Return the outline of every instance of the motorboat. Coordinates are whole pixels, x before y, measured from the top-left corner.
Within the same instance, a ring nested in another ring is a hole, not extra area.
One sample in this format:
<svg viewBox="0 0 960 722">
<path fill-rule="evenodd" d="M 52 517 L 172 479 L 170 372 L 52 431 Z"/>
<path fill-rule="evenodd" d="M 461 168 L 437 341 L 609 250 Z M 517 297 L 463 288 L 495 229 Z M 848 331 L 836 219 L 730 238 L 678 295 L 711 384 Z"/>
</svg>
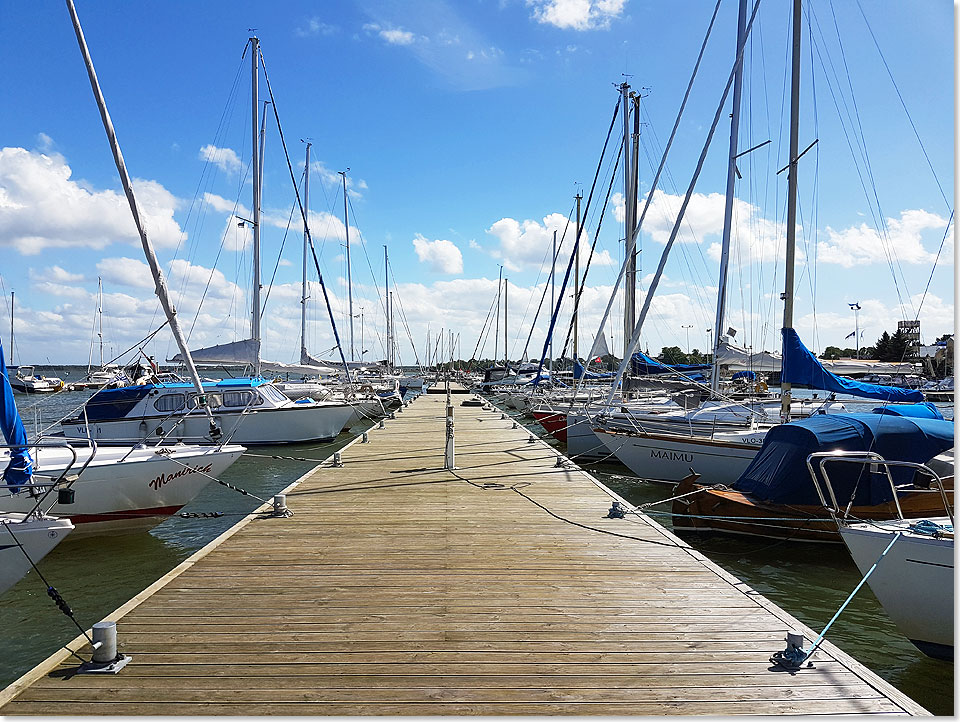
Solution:
<svg viewBox="0 0 960 722">
<path fill-rule="evenodd" d="M 13 390 L 23 393 L 52 393 L 64 389 L 64 383 L 61 378 L 37 375 L 33 366 L 22 365 L 15 367 L 8 367 L 9 382 Z"/>
<path fill-rule="evenodd" d="M 836 521 L 841 539 L 878 600 L 897 627 L 916 647 L 929 656 L 952 661 L 954 656 L 954 523 L 952 507 L 945 488 L 953 486 L 954 457 L 952 449 L 923 464 L 889 461 L 875 453 L 831 453 L 813 454 L 807 458 L 807 466 L 812 480 L 822 492 L 823 505 Z M 942 502 L 939 516 L 926 516 L 921 519 L 906 518 L 898 505 L 895 516 L 865 523 L 846 513 L 843 499 L 837 499 L 827 466 L 851 465 L 861 468 L 867 466 L 886 474 L 891 489 L 896 489 L 892 469 L 915 471 L 914 483 L 929 490 L 928 494 Z"/>
<path fill-rule="evenodd" d="M 353 407 L 347 402 L 302 400 L 294 403 L 270 382 L 260 378 L 244 377 L 202 383 L 203 395 L 198 394 L 194 385 L 183 381 L 166 381 L 99 391 L 88 400 L 77 416 L 61 421 L 62 432 L 69 439 L 90 439 L 102 444 L 160 443 L 217 444 L 221 439 L 211 437 L 207 409 L 211 410 L 215 424 L 222 430 L 222 438 L 241 444 L 283 444 L 332 440 L 342 431 L 353 413 Z"/>
</svg>

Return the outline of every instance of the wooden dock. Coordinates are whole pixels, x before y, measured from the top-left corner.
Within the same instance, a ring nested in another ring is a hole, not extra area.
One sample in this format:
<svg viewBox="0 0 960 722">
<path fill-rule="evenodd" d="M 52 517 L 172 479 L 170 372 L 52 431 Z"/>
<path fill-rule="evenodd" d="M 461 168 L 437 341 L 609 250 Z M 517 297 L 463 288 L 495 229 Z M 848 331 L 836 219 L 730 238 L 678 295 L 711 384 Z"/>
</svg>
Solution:
<svg viewBox="0 0 960 722">
<path fill-rule="evenodd" d="M 292 518 L 268 517 L 266 507 L 250 515 L 107 618 L 117 621 L 121 650 L 133 660 L 117 675 L 76 675 L 76 658 L 60 651 L 0 693 L 0 714 L 69 715 L 520 715 L 928 714 L 924 709 L 827 641 L 815 655 L 813 668 L 790 674 L 771 670 L 770 654 L 783 649 L 787 629 L 804 630 L 808 644 L 816 634 L 646 517 L 604 518 L 614 497 L 576 467 L 557 468 L 557 453 L 498 412 L 455 401 L 457 471 L 443 471 L 445 395 L 423 395 L 394 419 L 342 451 L 343 467 L 322 464 L 286 490 Z M 90 649 L 80 637 L 69 645 L 89 660 Z"/>
</svg>

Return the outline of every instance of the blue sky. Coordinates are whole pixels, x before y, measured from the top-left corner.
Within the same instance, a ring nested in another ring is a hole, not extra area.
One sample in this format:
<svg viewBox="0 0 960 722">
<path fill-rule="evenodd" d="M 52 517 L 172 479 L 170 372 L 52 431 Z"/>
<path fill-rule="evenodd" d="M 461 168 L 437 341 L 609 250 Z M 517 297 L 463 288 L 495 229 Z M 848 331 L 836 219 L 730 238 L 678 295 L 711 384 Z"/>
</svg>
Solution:
<svg viewBox="0 0 960 722">
<path fill-rule="evenodd" d="M 441 328 L 460 334 L 460 355 L 470 357 L 495 296 L 500 264 L 509 280 L 508 344 L 512 358 L 540 353 L 547 322 L 532 320 L 549 269 L 545 269 L 553 229 L 561 234 L 578 188 L 587 196 L 624 76 L 642 95 L 640 190 L 642 203 L 669 135 L 714 7 L 714 2 L 642 2 L 638 0 L 360 1 L 151 3 L 77 1 L 77 8 L 138 197 L 194 347 L 246 338 L 249 324 L 250 235 L 232 215 L 250 213 L 250 56 L 242 57 L 250 28 L 256 28 L 295 176 L 302 178 L 305 139 L 311 139 L 311 226 L 341 334 L 349 342 L 340 171 L 348 170 L 354 314 L 362 314 L 365 357 L 383 358 L 383 245 L 387 246 L 405 323 L 398 329 L 401 360 L 415 361 L 407 330 L 423 358 L 428 326 L 434 338 Z M 801 161 L 796 326 L 809 346 L 853 345 L 854 317 L 847 304 L 857 300 L 865 344 L 919 313 L 924 342 L 954 330 L 953 230 L 946 227 L 954 203 L 953 4 L 945 1 L 815 1 L 806 6 L 800 148 L 818 142 Z M 8 343 L 10 291 L 16 291 L 16 362 L 85 363 L 91 347 L 98 277 L 104 278 L 103 328 L 107 354 L 119 353 L 153 331 L 162 321 L 64 5 L 53 1 L 0 3 L 7 108 L 0 126 L 0 312 L 4 343 Z M 740 150 L 771 141 L 739 162 L 727 325 L 738 330 L 736 341 L 777 349 L 783 277 L 788 102 L 786 3 L 762 3 L 747 51 Z M 729 100 L 661 283 L 641 342 L 654 353 L 669 345 L 705 349 L 713 324 L 728 139 Z M 298 355 L 302 232 L 276 124 L 270 116 L 266 130 L 261 258 L 265 284 L 274 279 L 264 317 L 264 357 L 295 362 Z M 737 6 L 723 0 L 665 174 L 641 233 L 643 290 L 671 229 L 733 63 Z M 590 346 L 623 254 L 622 171 L 598 236 L 580 319 L 580 346 Z M 318 290 L 313 286 L 308 309 L 308 337 L 312 353 L 326 355 L 334 344 Z M 176 352 L 168 332 L 161 330 L 147 351 L 165 359 Z M 621 301 L 606 332 L 613 349 L 622 345 Z M 602 200 L 612 172 L 611 154 L 603 161 L 597 195 Z M 599 215 L 596 201 L 585 226 L 592 241 Z M 354 320 L 354 354 L 361 356 L 360 319 Z M 560 336 L 565 336 L 570 306 L 561 311 Z M 561 274 L 571 241 L 560 252 Z"/>
</svg>

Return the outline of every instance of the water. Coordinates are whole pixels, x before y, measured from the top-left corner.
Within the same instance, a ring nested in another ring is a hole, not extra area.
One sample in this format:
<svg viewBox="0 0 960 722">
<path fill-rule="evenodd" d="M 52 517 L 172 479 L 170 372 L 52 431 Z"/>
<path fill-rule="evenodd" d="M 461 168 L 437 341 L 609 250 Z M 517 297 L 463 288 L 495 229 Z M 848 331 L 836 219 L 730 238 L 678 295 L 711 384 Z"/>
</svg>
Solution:
<svg viewBox="0 0 960 722">
<path fill-rule="evenodd" d="M 183 512 L 224 512 L 223 518 L 171 518 L 146 533 L 65 541 L 40 563 L 41 572 L 71 606 L 84 629 L 112 612 L 259 505 L 259 501 L 211 483 Z M 808 545 L 701 535 L 686 538 L 707 556 L 815 630 L 821 631 L 862 577 L 842 546 Z M 935 714 L 953 715 L 953 664 L 927 658 L 899 633 L 867 586 L 863 588 L 829 631 L 828 639 Z M 1 689 L 78 635 L 78 628 L 54 606 L 45 593 L 45 586 L 33 571 L 0 599 L 0 628 L 4 629 L 0 671 Z M 267 499 L 310 469 L 315 464 L 244 455 L 223 474 L 220 479 Z M 670 488 L 631 478 L 621 465 L 608 463 L 586 467 L 603 482 L 635 505 L 670 497 Z M 42 411 L 42 422 L 49 423 L 81 403 L 90 394 L 78 392 L 46 397 L 16 396 L 30 436 L 36 411 Z M 343 434 L 332 444 L 251 449 L 252 454 L 300 456 L 321 461 L 352 438 Z M 943 406 L 944 415 L 952 418 L 952 407 Z M 654 516 L 669 528 L 669 517 Z"/>
</svg>

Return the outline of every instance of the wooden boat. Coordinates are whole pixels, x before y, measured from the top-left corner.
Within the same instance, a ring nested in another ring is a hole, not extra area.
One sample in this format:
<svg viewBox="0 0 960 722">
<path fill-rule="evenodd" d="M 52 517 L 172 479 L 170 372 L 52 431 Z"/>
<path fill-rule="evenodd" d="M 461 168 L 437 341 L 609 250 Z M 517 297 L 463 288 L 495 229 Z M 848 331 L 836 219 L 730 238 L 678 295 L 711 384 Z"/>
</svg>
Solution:
<svg viewBox="0 0 960 722">
<path fill-rule="evenodd" d="M 699 475 L 693 473 L 676 485 L 672 507 L 674 530 L 707 531 L 798 541 L 841 543 L 836 523 L 825 510 L 805 465 L 808 455 L 828 451 L 875 451 L 885 458 L 922 463 L 953 446 L 953 422 L 935 419 L 923 419 L 877 414 L 841 414 L 818 416 L 770 429 L 761 451 L 732 487 L 698 484 Z M 884 520 L 898 515 L 885 474 L 867 468 L 838 472 L 830 477 L 838 498 L 851 498 L 853 503 L 840 511 L 853 519 Z M 911 519 L 942 515 L 942 504 L 939 493 L 933 493 L 902 473 L 897 480 L 899 506 L 905 518 Z M 944 480 L 952 503 L 953 479 Z"/>
</svg>

